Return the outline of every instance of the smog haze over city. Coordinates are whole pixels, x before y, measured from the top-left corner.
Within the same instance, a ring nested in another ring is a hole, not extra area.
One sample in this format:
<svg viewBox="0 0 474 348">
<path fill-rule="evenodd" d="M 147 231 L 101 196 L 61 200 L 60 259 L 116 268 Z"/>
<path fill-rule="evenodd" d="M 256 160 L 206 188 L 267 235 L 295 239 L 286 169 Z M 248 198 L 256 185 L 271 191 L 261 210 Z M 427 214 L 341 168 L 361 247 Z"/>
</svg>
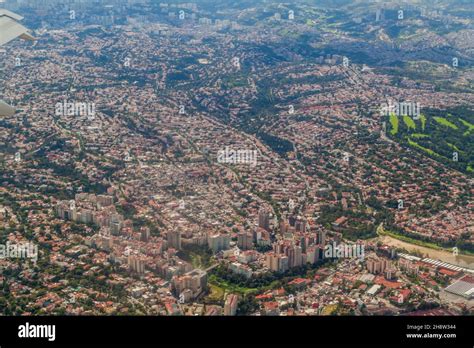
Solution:
<svg viewBox="0 0 474 348">
<path fill-rule="evenodd" d="M 192 315 L 205 333 L 212 317 L 246 317 L 225 320 L 225 330 L 281 316 L 319 325 L 326 316 L 335 321 L 350 317 L 350 322 L 381 324 L 371 320 L 400 320 L 394 336 L 406 342 L 446 344 L 473 343 L 473 335 L 460 329 L 474 314 L 474 8 L 473 0 L 185 0 L 0 0 L 0 319 L 13 325 L 8 343 L 56 342 L 81 316 L 110 321 L 119 316 L 156 320 L 156 327 Z M 188 337 L 200 333 L 190 322 L 179 322 Z M 111 335 L 127 335 L 123 325 Z M 60 320 L 41 325 L 40 317 Z M 274 328 L 265 334 L 271 337 L 284 328 Z M 349 325 L 333 322 L 343 333 Z M 425 320 L 435 317 L 439 320 L 436 326 Z"/>
</svg>

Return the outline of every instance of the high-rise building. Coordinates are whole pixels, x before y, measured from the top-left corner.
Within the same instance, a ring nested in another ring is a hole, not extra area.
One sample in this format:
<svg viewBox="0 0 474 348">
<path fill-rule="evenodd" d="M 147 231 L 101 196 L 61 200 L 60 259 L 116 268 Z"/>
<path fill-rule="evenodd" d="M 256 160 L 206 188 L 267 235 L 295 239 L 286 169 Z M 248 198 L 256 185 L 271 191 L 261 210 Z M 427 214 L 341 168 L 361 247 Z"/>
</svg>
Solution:
<svg viewBox="0 0 474 348">
<path fill-rule="evenodd" d="M 234 294 L 229 294 L 226 298 L 226 300 L 224 306 L 224 315 L 228 316 L 232 316 L 236 315 L 238 302 L 238 295 Z"/>
<path fill-rule="evenodd" d="M 249 232 L 240 232 L 242 233 L 238 233 L 237 240 L 237 244 L 239 248 L 243 250 L 250 249 L 253 247 L 253 234 Z"/>
<path fill-rule="evenodd" d="M 294 246 L 294 254 L 293 267 L 298 267 L 302 265 L 302 248 L 299 246 Z"/>
<path fill-rule="evenodd" d="M 300 232 L 304 233 L 306 230 L 306 226 L 307 222 L 306 219 L 303 219 L 301 218 L 299 216 L 295 222 L 295 228 L 296 232 Z"/>
<path fill-rule="evenodd" d="M 280 223 L 280 233 L 283 234 L 287 233 L 289 230 L 290 226 L 288 222 L 284 220 L 283 219 Z"/>
<path fill-rule="evenodd" d="M 307 256 L 307 263 L 314 264 L 318 261 L 319 261 L 319 248 L 316 246 L 311 246 L 307 248 L 306 258 Z"/>
<path fill-rule="evenodd" d="M 274 253 L 267 253 L 266 256 L 266 267 L 270 269 L 271 271 L 278 272 L 280 269 L 280 262 L 279 255 L 278 255 Z"/>
<path fill-rule="evenodd" d="M 181 276 L 174 276 L 172 279 L 172 289 L 177 296 L 178 296 L 188 289 L 192 291 L 193 295 L 193 298 L 197 297 L 202 291 L 206 289 L 207 285 L 207 273 L 204 271 L 199 269 L 195 269 Z"/>
<path fill-rule="evenodd" d="M 285 254 L 288 258 L 289 266 L 290 268 L 294 267 L 295 263 L 295 250 L 292 246 L 285 248 Z"/>
<path fill-rule="evenodd" d="M 230 235 L 228 234 L 218 233 L 220 234 L 216 234 L 208 236 L 208 245 L 211 250 L 215 253 L 216 253 L 222 250 L 226 250 L 230 248 Z"/>
<path fill-rule="evenodd" d="M 147 227 L 142 227 L 140 230 L 140 237 L 141 241 L 148 242 L 150 238 L 150 229 Z"/>
<path fill-rule="evenodd" d="M 293 227 L 295 226 L 296 218 L 296 216 L 292 215 L 290 217 L 289 215 L 288 221 L 290 226 Z"/>
<path fill-rule="evenodd" d="M 260 209 L 258 216 L 258 226 L 268 231 L 270 228 L 269 224 L 270 220 L 270 217 L 268 212 L 264 209 Z"/>
<path fill-rule="evenodd" d="M 117 220 L 112 220 L 109 225 L 111 233 L 114 235 L 119 235 L 122 228 L 122 222 Z"/>
<path fill-rule="evenodd" d="M 301 236 L 299 239 L 299 245 L 302 249 L 302 252 L 305 253 L 306 253 L 307 241 L 305 236 Z"/>
<path fill-rule="evenodd" d="M 113 196 L 105 195 L 98 195 L 97 198 L 97 204 L 103 207 L 109 206 L 113 204 Z"/>
<path fill-rule="evenodd" d="M 367 261 L 367 268 L 370 273 L 375 274 L 384 273 L 386 269 L 390 266 L 390 262 L 389 261 L 385 259 L 375 258 L 369 258 Z"/>
<path fill-rule="evenodd" d="M 180 231 L 176 230 L 174 231 L 169 231 L 167 236 L 168 246 L 169 248 L 173 248 L 177 250 L 181 250 L 181 235 Z"/>
<path fill-rule="evenodd" d="M 140 258 L 139 256 L 135 255 L 129 255 L 127 259 L 127 263 L 130 269 L 131 270 L 136 272 L 140 274 L 144 274 L 145 270 L 145 261 Z"/>
<path fill-rule="evenodd" d="M 289 260 L 287 256 L 282 255 L 281 257 L 280 255 L 280 271 L 283 272 L 287 271 L 289 268 Z"/>
<path fill-rule="evenodd" d="M 326 239 L 326 232 L 323 230 L 318 230 L 316 233 L 316 244 L 323 245 L 325 245 Z"/>
</svg>

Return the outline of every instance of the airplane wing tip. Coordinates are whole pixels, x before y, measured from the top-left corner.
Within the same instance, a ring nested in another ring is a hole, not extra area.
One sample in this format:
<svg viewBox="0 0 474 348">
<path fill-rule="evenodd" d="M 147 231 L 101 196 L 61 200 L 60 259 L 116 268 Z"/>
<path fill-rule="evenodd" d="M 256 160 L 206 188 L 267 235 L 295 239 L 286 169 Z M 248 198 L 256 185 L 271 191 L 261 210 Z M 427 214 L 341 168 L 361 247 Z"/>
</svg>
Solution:
<svg viewBox="0 0 474 348">
<path fill-rule="evenodd" d="M 29 33 L 30 32 L 26 32 L 24 33 L 19 37 L 22 39 L 30 41 L 34 41 L 38 39 L 36 38 Z"/>
<path fill-rule="evenodd" d="M 21 16 L 8 10 L 4 9 L 0 9 L 0 17 L 5 16 L 9 17 L 17 21 L 19 21 L 23 20 L 24 17 Z"/>
<path fill-rule="evenodd" d="M 14 115 L 16 110 L 12 107 L 4 102 L 5 101 L 0 100 L 0 116 L 12 116 Z"/>
</svg>

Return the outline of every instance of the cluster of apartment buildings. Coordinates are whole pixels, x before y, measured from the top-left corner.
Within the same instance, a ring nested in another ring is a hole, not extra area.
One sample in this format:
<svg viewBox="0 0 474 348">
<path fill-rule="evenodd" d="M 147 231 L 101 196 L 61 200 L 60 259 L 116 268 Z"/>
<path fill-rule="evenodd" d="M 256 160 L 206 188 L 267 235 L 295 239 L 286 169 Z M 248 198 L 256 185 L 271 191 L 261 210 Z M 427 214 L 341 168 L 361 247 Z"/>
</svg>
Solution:
<svg viewBox="0 0 474 348">
<path fill-rule="evenodd" d="M 60 201 L 56 206 L 56 214 L 63 219 L 87 224 L 92 223 L 106 229 L 111 233 L 118 236 L 123 226 L 124 218 L 115 209 L 113 196 L 107 195 L 99 195 L 84 193 L 77 193 L 74 200 L 66 201 Z"/>
</svg>

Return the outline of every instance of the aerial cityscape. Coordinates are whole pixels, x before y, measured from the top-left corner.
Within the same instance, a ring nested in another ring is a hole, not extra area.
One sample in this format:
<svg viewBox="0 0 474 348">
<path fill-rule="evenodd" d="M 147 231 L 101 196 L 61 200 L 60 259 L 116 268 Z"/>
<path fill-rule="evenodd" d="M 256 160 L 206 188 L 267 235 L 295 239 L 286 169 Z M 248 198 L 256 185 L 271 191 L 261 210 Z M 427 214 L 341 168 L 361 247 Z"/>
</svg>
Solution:
<svg viewBox="0 0 474 348">
<path fill-rule="evenodd" d="M 471 0 L 415 0 L 395 1 L 359 0 L 195 0 L 0 0 L 0 316 L 78 315 L 199 316 L 465 316 L 474 314 L 474 5 Z"/>
</svg>

